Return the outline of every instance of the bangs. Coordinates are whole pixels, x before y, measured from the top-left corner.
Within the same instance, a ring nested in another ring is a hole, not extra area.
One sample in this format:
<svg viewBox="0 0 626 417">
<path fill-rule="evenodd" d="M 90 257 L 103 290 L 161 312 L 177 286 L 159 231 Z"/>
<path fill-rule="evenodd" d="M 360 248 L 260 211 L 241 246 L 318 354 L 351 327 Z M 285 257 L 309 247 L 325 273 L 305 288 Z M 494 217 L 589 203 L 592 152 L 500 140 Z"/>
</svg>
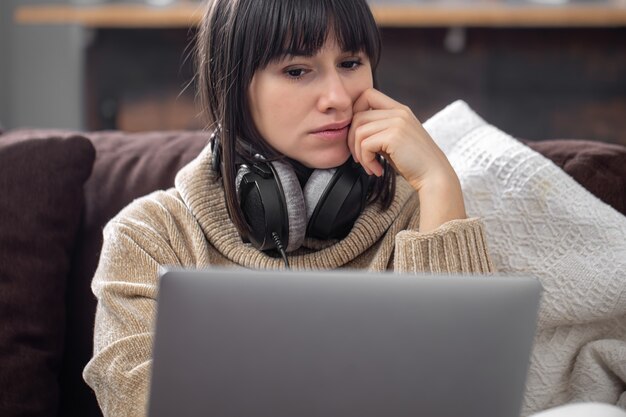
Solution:
<svg viewBox="0 0 626 417">
<path fill-rule="evenodd" d="M 251 2 L 250 20 L 243 25 L 249 29 L 248 35 L 255 41 L 243 43 L 253 46 L 254 50 L 247 51 L 243 56 L 253 57 L 252 62 L 255 69 L 266 67 L 270 63 L 290 55 L 313 56 L 320 50 L 331 33 L 335 36 L 339 47 L 346 52 L 363 52 L 367 54 L 374 69 L 379 61 L 380 41 L 379 33 L 374 19 L 365 0 L 265 0 Z"/>
</svg>

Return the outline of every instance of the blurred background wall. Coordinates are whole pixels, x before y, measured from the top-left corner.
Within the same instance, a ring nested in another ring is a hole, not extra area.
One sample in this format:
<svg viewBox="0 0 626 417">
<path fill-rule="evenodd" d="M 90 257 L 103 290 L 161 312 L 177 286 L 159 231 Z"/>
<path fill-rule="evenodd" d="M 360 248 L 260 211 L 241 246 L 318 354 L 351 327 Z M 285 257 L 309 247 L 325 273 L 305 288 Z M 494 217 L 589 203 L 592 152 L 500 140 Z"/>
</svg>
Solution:
<svg viewBox="0 0 626 417">
<path fill-rule="evenodd" d="M 9 107 L 9 98 L 8 93 L 10 76 L 9 71 L 10 42 L 9 38 L 11 21 L 12 22 L 10 10 L 11 10 L 10 0 L 0 2 L 0 128 L 10 122 Z"/>
<path fill-rule="evenodd" d="M 3 97 L 3 107 L 0 117 L 6 128 L 25 127 L 42 127 L 80 129 L 85 129 L 83 109 L 83 55 L 84 29 L 77 25 L 29 25 L 17 24 L 12 20 L 15 7 L 42 4 L 60 5 L 69 4 L 69 0 L 2 0 L 3 38 L 2 45 L 6 59 L 2 64 L 4 74 Z"/>
</svg>

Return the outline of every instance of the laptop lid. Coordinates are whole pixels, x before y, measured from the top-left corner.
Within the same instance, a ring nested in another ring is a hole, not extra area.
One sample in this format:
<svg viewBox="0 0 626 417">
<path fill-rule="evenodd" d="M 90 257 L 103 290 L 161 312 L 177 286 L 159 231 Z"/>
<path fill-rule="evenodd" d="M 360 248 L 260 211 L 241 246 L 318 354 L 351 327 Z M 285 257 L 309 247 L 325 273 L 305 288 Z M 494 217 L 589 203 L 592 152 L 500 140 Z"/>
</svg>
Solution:
<svg viewBox="0 0 626 417">
<path fill-rule="evenodd" d="M 233 269 L 192 271 L 174 270 L 163 273 L 160 284 L 149 410 L 149 416 L 274 417 L 409 417 L 518 417 L 520 409 L 536 321 L 541 288 L 537 280 L 523 277 L 424 276 L 355 272 L 265 272 Z"/>
</svg>

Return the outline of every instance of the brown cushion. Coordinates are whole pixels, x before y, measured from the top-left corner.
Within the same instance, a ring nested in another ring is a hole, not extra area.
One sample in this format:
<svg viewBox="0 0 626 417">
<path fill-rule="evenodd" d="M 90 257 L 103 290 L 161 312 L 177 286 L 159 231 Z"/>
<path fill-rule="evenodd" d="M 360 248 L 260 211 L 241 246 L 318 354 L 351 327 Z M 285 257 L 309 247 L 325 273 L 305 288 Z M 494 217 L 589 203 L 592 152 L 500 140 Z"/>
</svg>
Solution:
<svg viewBox="0 0 626 417">
<path fill-rule="evenodd" d="M 59 396 L 58 382 L 63 349 L 65 314 L 65 299 L 66 281 L 83 202 L 83 185 L 91 171 L 95 155 L 94 148 L 88 139 L 74 135 L 65 138 L 44 136 L 28 131 L 13 131 L 0 136 L 0 416 L 55 416 L 58 408 Z"/>
<path fill-rule="evenodd" d="M 93 393 L 82 379 L 82 371 L 92 354 L 93 327 L 96 301 L 89 287 L 97 264 L 102 243 L 102 229 L 109 220 L 134 199 L 159 189 L 166 189 L 173 186 L 176 172 L 199 154 L 207 143 L 209 135 L 204 132 L 174 132 L 126 133 L 118 132 L 99 132 L 87 134 L 96 148 L 97 156 L 92 175 L 85 185 L 85 212 L 78 239 L 73 268 L 69 278 L 68 299 L 68 336 L 62 380 L 61 415 L 99 416 L 99 410 Z"/>
<path fill-rule="evenodd" d="M 626 216 L 626 147 L 616 144 L 579 140 L 549 140 L 535 142 L 523 141 L 526 145 L 550 159 L 594 195 Z"/>
</svg>

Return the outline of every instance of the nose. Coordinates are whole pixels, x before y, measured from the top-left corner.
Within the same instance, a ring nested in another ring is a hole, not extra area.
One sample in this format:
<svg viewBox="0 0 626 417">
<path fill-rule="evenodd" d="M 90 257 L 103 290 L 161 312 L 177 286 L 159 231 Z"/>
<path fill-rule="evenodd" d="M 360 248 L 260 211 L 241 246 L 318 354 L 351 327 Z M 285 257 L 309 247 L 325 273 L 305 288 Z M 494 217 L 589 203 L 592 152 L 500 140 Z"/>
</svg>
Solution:
<svg viewBox="0 0 626 417">
<path fill-rule="evenodd" d="M 346 87 L 346 82 L 337 71 L 330 71 L 328 75 L 322 80 L 321 87 L 321 92 L 318 99 L 318 110 L 324 113 L 335 110 L 342 112 L 352 107 L 353 101 Z"/>
</svg>

